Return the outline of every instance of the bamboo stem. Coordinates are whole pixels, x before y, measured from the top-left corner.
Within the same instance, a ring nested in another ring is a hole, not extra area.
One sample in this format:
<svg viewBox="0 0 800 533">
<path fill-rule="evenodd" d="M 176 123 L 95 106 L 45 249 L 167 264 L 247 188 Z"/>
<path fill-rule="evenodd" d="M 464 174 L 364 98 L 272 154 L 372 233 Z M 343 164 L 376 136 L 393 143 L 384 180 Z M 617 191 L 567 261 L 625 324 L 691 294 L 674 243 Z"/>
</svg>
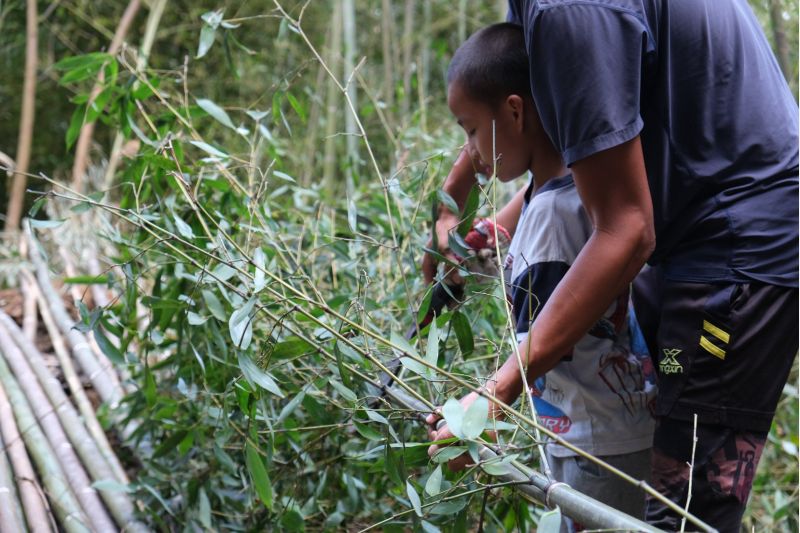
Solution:
<svg viewBox="0 0 800 533">
<path fill-rule="evenodd" d="M 36 275 L 40 289 L 46 300 L 55 321 L 67 340 L 83 372 L 90 380 L 101 399 L 113 409 L 118 405 L 124 395 L 122 389 L 118 386 L 114 386 L 112 372 L 108 369 L 101 366 L 90 347 L 85 336 L 73 328 L 74 322 L 69 316 L 60 297 L 56 292 L 51 282 L 46 265 L 42 259 L 37 248 L 37 243 L 28 223 L 26 229 L 27 236 L 30 243 L 29 255 L 36 271 Z"/>
<path fill-rule="evenodd" d="M 31 343 L 26 340 L 12 319 L 0 310 L 0 333 L 11 337 L 23 353 L 14 354 L 12 349 L 6 357 L 14 372 L 21 381 L 23 375 L 28 376 L 33 372 L 40 387 L 55 410 L 69 439 L 90 475 L 95 481 L 106 480 L 117 480 L 112 468 L 106 460 L 97 442 L 92 438 L 80 419 L 74 407 L 65 394 L 60 383 L 47 368 L 41 355 Z M 100 494 L 120 527 L 127 530 L 142 529 L 141 524 L 137 524 L 134 518 L 134 506 L 125 493 L 115 490 L 100 490 Z"/>
<path fill-rule="evenodd" d="M 27 398 L 9 369 L 4 358 L 0 356 L 0 384 L 5 390 L 27 448 L 30 452 L 49 496 L 58 521 L 68 533 L 82 533 L 91 531 L 90 523 L 66 480 L 64 470 L 47 438 L 38 424 Z M 0 353 L 6 352 L 12 345 L 9 339 L 0 339 Z"/>
<path fill-rule="evenodd" d="M 6 453 L 6 449 L 1 434 L 0 437 L 0 529 L 11 531 L 27 531 L 23 515 L 21 504 L 16 490 L 12 468 Z"/>
<path fill-rule="evenodd" d="M 92 527 L 97 531 L 114 531 L 114 525 L 95 490 L 84 467 L 68 439 L 67 432 L 57 414 L 67 406 L 71 406 L 62 391 L 63 403 L 54 404 L 46 394 L 41 383 L 31 369 L 16 341 L 26 341 L 14 323 L 15 332 L 19 334 L 17 340 L 8 329 L 8 322 L 14 322 L 4 313 L 0 312 L 0 337 L 3 346 L 1 350 L 6 363 L 11 368 L 27 399 L 46 436 L 51 444 L 69 482 Z M 58 382 L 51 375 L 50 379 L 55 382 L 58 388 Z M 94 455 L 100 455 L 95 450 Z"/>
<path fill-rule="evenodd" d="M 41 293 L 36 285 L 35 280 L 30 272 L 22 271 L 23 277 L 28 277 L 33 285 L 33 289 L 40 306 L 43 321 L 51 339 L 57 357 L 66 381 L 80 413 L 88 430 L 98 445 L 101 452 L 112 468 L 117 481 L 127 485 L 129 480 L 118 458 L 114 453 L 104 431 L 97 418 L 91 403 L 85 393 L 73 364 L 64 340 Z"/>
<path fill-rule="evenodd" d="M 0 431 L 8 458 L 12 466 L 17 487 L 28 527 L 31 533 L 50 533 L 55 529 L 51 521 L 46 499 L 37 478 L 16 423 L 10 403 L 1 382 L 0 385 Z"/>
</svg>

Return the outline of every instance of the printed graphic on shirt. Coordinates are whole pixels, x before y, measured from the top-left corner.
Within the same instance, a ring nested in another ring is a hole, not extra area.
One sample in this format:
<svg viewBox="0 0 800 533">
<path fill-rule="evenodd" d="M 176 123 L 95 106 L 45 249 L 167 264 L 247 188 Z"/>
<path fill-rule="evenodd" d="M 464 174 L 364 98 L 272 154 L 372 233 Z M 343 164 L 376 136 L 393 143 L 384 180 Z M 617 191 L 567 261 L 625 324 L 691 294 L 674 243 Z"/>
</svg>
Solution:
<svg viewBox="0 0 800 533">
<path fill-rule="evenodd" d="M 642 393 L 654 387 L 655 375 L 651 360 L 648 356 L 637 356 L 629 352 L 614 351 L 603 355 L 599 360 L 598 376 L 614 394 L 618 397 L 628 413 L 632 415 L 645 407 L 652 413 L 654 409 L 654 398 L 650 395 Z"/>
<path fill-rule="evenodd" d="M 572 420 L 560 409 L 551 403 L 545 400 L 541 397 L 546 387 L 546 382 L 545 377 L 540 377 L 535 383 L 531 390 L 533 396 L 535 409 L 540 423 L 547 429 L 557 434 L 563 434 L 568 433 L 572 425 Z"/>
<path fill-rule="evenodd" d="M 677 356 L 683 351 L 681 349 L 673 348 L 665 348 L 661 350 L 663 356 L 659 364 L 659 369 L 664 374 L 683 373 L 683 365 L 677 360 Z"/>
</svg>

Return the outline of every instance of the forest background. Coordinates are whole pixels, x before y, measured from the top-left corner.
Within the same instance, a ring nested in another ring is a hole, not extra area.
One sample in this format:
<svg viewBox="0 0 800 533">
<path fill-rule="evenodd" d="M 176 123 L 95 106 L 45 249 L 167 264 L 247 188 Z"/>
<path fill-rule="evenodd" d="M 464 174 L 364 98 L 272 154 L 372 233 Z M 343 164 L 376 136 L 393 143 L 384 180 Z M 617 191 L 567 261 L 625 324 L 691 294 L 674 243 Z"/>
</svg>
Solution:
<svg viewBox="0 0 800 533">
<path fill-rule="evenodd" d="M 444 73 L 453 51 L 472 31 L 505 17 L 505 1 L 392 0 L 309 2 L 256 0 L 233 2 L 55 0 L 51 2 L 0 1 L 0 165 L 18 170 L 0 183 L 0 206 L 12 231 L 20 215 L 31 214 L 57 277 L 65 272 L 58 246 L 77 259 L 78 270 L 96 258 L 103 272 L 66 283 L 102 285 L 115 296 L 107 307 L 83 310 L 83 324 L 113 340 L 102 347 L 125 375 L 131 393 L 117 412 L 104 412 L 110 433 L 115 417 L 137 422 L 136 433 L 115 436 L 134 481 L 130 488 L 148 524 L 161 529 L 252 529 L 276 524 L 287 530 L 478 527 L 497 530 L 532 527 L 544 512 L 478 469 L 457 477 L 427 459 L 424 433 L 408 411 L 370 404 L 360 374 L 373 377 L 429 302 L 418 267 L 431 224 L 431 205 L 449 199 L 437 190 L 464 139 L 445 107 Z M 499 285 L 470 282 L 464 305 L 441 316 L 434 331 L 424 330 L 419 349 L 433 365 L 475 385 L 508 355 L 507 315 Z M 759 469 L 745 522 L 746 529 L 797 531 L 798 392 L 796 363 Z M 750 0 L 796 98 L 798 89 L 798 0 Z M 464 384 L 424 367 L 408 365 L 405 383 L 435 404 L 460 395 Z M 24 260 L 12 238 L 0 249 L 0 284 L 15 288 Z M 490 214 L 510 190 L 485 182 L 478 200 L 477 214 Z M 535 467 L 534 435 L 517 423 L 514 435 L 517 456 Z M 113 54 L 106 54 L 117 32 L 126 35 Z"/>
</svg>

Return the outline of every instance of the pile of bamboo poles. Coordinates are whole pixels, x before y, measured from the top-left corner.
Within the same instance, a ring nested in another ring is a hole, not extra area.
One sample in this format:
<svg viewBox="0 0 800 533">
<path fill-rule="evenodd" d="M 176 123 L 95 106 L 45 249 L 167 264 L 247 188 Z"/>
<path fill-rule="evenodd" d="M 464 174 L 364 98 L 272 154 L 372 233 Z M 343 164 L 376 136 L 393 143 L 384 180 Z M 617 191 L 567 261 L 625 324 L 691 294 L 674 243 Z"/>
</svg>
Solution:
<svg viewBox="0 0 800 533">
<path fill-rule="evenodd" d="M 69 315 L 61 295 L 52 284 L 49 273 L 32 233 L 28 229 L 20 249 L 27 254 L 32 269 L 21 268 L 19 278 L 24 301 L 21 327 L 7 314 L 0 309 L 0 531 L 145 531 L 146 527 L 136 520 L 134 504 L 128 493 L 129 479 L 112 448 L 87 396 L 81 378 L 89 382 L 99 398 L 113 412 L 125 394 L 119 373 L 90 336 L 74 328 L 76 320 Z M 35 343 L 40 317 L 58 361 L 56 372 L 50 368 Z M 62 385 L 56 374 L 62 376 L 67 385 Z"/>
</svg>

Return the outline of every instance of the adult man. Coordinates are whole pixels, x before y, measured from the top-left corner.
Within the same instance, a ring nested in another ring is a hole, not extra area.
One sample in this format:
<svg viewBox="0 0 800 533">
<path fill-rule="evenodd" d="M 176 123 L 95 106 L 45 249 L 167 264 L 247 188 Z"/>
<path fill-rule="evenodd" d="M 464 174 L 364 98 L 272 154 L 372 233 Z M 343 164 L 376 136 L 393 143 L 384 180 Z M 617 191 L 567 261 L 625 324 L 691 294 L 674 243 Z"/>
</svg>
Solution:
<svg viewBox="0 0 800 533">
<path fill-rule="evenodd" d="M 745 0 L 511 0 L 509 20 L 523 25 L 531 67 L 532 91 L 543 126 L 574 175 L 575 183 L 594 227 L 592 236 L 540 314 L 521 353 L 529 374 L 549 368 L 584 334 L 648 260 L 654 267 L 637 282 L 637 310 L 659 373 L 658 424 L 654 441 L 653 484 L 665 495 L 683 504 L 687 495 L 694 415 L 699 420 L 691 511 L 720 530 L 738 530 L 755 470 L 780 393 L 797 350 L 798 134 L 797 107 L 756 20 Z M 447 179 L 445 189 L 459 201 L 472 185 L 471 166 L 462 156 Z M 519 369 L 486 390 L 508 403 L 518 396 L 522 383 Z M 667 530 L 677 528 L 679 517 L 653 500 L 648 504 L 648 521 Z M 441 234 L 453 221 L 445 216 L 436 227 Z M 435 437 L 450 435 L 445 427 Z"/>
</svg>

